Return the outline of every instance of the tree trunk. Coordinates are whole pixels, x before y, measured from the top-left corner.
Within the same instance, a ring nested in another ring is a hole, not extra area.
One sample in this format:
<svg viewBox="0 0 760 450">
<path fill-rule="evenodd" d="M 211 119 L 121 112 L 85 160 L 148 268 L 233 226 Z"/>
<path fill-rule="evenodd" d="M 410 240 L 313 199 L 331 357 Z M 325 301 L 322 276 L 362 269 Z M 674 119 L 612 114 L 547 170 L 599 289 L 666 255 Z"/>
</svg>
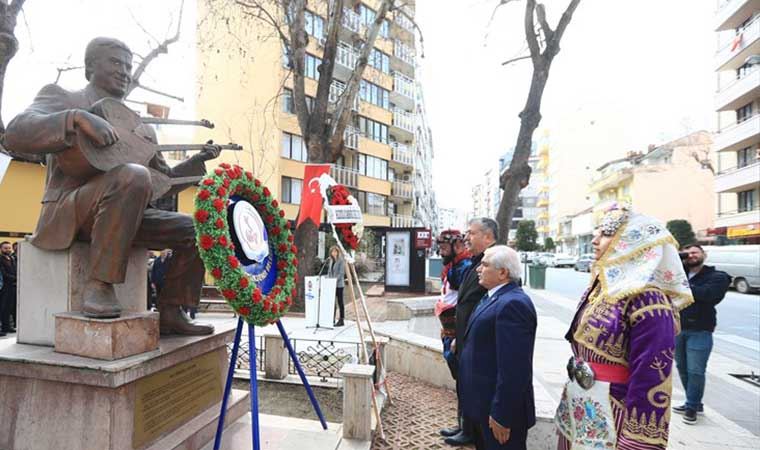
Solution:
<svg viewBox="0 0 760 450">
<path fill-rule="evenodd" d="M 304 277 L 314 275 L 314 263 L 316 259 L 318 242 L 318 227 L 311 219 L 307 219 L 295 230 L 295 244 L 298 250 L 297 255 L 299 263 L 297 273 L 297 295 L 293 300 L 293 304 L 290 310 L 298 312 L 304 311 L 305 307 L 304 292 Z"/>
<path fill-rule="evenodd" d="M 2 105 L 3 91 L 5 74 L 9 63 L 18 50 L 18 41 L 14 34 L 17 21 L 17 16 L 24 2 L 16 0 L 9 5 L 5 3 L 5 0 L 0 0 L 0 105 Z M 5 125 L 0 111 L 0 137 L 5 131 Z"/>
</svg>

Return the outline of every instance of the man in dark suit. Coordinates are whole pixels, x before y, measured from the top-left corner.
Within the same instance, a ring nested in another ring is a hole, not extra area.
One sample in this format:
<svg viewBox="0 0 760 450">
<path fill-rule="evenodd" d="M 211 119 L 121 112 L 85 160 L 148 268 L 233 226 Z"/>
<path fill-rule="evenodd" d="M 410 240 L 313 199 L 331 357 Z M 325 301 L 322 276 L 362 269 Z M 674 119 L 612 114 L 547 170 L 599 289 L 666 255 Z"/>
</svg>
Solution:
<svg viewBox="0 0 760 450">
<path fill-rule="evenodd" d="M 475 440 L 477 450 L 514 449 L 526 449 L 527 430 L 535 424 L 535 412 L 532 382 L 532 364 L 537 322 L 535 310 L 531 300 L 518 285 L 521 269 L 519 256 L 515 251 L 505 246 L 495 246 L 486 250 L 478 270 L 479 282 L 487 291 L 473 312 L 467 327 L 459 364 L 460 396 L 464 415 L 475 424 Z"/>
<path fill-rule="evenodd" d="M 477 218 L 470 221 L 468 229 L 465 235 L 465 244 L 472 255 L 471 265 L 467 270 L 459 288 L 455 314 L 456 318 L 455 331 L 457 336 L 450 346 L 459 360 L 465 340 L 465 333 L 470 316 L 473 310 L 487 290 L 479 284 L 477 270 L 483 256 L 484 251 L 495 244 L 498 238 L 498 225 L 494 220 L 487 218 Z M 450 445 L 457 446 L 467 445 L 473 442 L 473 425 L 461 415 L 462 403 L 462 398 L 458 382 L 457 387 L 459 426 L 440 430 L 441 434 L 446 437 L 444 442 Z"/>
<path fill-rule="evenodd" d="M 90 277 L 84 290 L 83 313 L 90 317 L 101 318 L 118 317 L 121 311 L 113 286 L 124 282 L 129 255 L 133 245 L 155 249 L 173 248 L 174 257 L 166 272 L 166 281 L 159 304 L 161 334 L 197 335 L 213 333 L 213 326 L 191 322 L 182 311 L 181 306 L 193 306 L 198 304 L 204 273 L 204 268 L 196 247 L 194 226 L 191 216 L 148 207 L 153 191 L 151 169 L 173 178 L 205 174 L 205 161 L 216 158 L 220 151 L 218 146 L 208 145 L 200 152 L 177 166 L 170 167 L 159 152 L 145 166 L 137 164 L 122 164 L 88 179 L 65 174 L 58 159 L 60 152 L 72 148 L 78 134 L 100 149 L 113 144 L 120 139 L 113 125 L 88 110 L 98 101 L 105 98 L 123 100 L 128 93 L 131 82 L 132 52 L 123 42 L 109 38 L 96 38 L 89 43 L 85 52 L 85 76 L 89 83 L 83 90 L 70 92 L 56 85 L 44 86 L 31 105 L 9 123 L 4 138 L 6 147 L 15 152 L 46 156 L 47 176 L 41 212 L 31 244 L 46 250 L 60 250 L 69 248 L 74 240 L 90 241 Z M 152 130 L 139 127 L 140 132 L 146 140 L 154 141 Z M 190 186 L 178 184 L 166 196 Z"/>
</svg>

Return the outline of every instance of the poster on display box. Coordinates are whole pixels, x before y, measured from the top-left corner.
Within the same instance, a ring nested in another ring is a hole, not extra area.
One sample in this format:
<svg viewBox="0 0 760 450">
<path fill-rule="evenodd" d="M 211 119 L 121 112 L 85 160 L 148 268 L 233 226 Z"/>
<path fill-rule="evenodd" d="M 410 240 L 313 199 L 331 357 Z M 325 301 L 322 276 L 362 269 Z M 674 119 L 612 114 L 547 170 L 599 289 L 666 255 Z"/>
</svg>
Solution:
<svg viewBox="0 0 760 450">
<path fill-rule="evenodd" d="M 410 282 L 410 232 L 387 232 L 386 237 L 387 246 L 386 249 L 386 285 L 391 286 L 409 286 Z"/>
</svg>

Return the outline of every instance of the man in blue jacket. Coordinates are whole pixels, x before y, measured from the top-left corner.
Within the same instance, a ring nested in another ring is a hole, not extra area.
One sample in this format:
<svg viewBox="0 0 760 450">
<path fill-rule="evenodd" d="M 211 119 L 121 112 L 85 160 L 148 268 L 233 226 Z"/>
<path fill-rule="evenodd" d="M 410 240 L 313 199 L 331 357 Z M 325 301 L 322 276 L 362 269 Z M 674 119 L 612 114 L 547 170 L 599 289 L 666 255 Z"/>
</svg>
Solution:
<svg viewBox="0 0 760 450">
<path fill-rule="evenodd" d="M 517 284 L 521 274 L 520 259 L 515 251 L 505 246 L 495 246 L 486 250 L 477 271 L 480 285 L 487 289 L 487 293 L 478 304 L 469 319 L 459 365 L 460 395 L 464 415 L 476 425 L 476 446 L 477 450 L 514 449 L 526 449 L 527 430 L 535 424 L 534 394 L 532 384 L 532 364 L 537 322 L 535 309 L 530 299 Z"/>
<path fill-rule="evenodd" d="M 701 246 L 693 244 L 682 247 L 682 251 L 686 253 L 684 261 L 685 270 L 689 278 L 690 287 L 695 302 L 680 313 L 681 331 L 676 338 L 675 359 L 680 378 L 686 393 L 686 404 L 673 407 L 674 412 L 684 415 L 683 422 L 687 424 L 695 424 L 697 420 L 697 413 L 703 410 L 702 398 L 705 386 L 705 375 L 707 363 L 713 344 L 713 332 L 716 326 L 716 306 L 725 296 L 732 279 L 726 272 L 718 271 L 713 267 L 704 265 L 706 255 Z"/>
</svg>

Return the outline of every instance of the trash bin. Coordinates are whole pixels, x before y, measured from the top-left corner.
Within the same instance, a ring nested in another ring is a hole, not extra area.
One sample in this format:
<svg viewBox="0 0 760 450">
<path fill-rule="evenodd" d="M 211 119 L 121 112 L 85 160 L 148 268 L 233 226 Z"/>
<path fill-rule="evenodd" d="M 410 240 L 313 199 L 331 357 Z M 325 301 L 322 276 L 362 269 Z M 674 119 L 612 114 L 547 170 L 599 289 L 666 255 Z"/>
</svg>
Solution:
<svg viewBox="0 0 760 450">
<path fill-rule="evenodd" d="M 530 264 L 529 267 L 529 284 L 531 288 L 536 289 L 545 289 L 546 271 L 546 266 L 542 264 Z"/>
</svg>

